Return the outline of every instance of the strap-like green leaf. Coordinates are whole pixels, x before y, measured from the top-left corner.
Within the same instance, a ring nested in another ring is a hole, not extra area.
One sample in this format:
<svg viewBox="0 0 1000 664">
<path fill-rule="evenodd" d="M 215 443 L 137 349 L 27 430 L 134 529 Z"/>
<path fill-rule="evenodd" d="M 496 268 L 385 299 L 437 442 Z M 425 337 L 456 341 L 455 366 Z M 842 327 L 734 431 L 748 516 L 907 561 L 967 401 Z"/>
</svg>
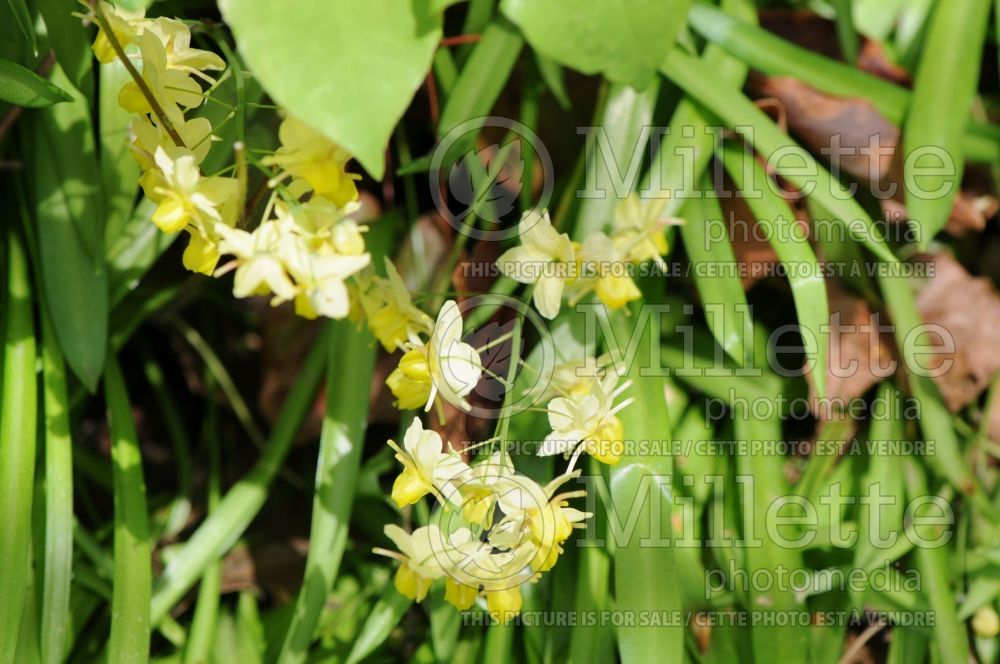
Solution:
<svg viewBox="0 0 1000 664">
<path fill-rule="evenodd" d="M 924 249 L 947 222 L 961 182 L 964 169 L 963 137 L 978 84 L 983 47 L 991 4 L 990 0 L 950 0 L 938 4 L 930 18 L 928 31 L 903 132 L 906 165 L 927 166 L 919 177 L 906 172 L 904 180 L 908 213 L 920 229 L 919 243 Z M 917 153 L 930 159 L 917 159 Z"/>
<path fill-rule="evenodd" d="M 72 101 L 72 97 L 66 92 L 29 69 L 18 64 L 7 60 L 0 60 L 0 100 L 19 106 L 30 108 L 41 108 L 60 102 Z"/>
</svg>

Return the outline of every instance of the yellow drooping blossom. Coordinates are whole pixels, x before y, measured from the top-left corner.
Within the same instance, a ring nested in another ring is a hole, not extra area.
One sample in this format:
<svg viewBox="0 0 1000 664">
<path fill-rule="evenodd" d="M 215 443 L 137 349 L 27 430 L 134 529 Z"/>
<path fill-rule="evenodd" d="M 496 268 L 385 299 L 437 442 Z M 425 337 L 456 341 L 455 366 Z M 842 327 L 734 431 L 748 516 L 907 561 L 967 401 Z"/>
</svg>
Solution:
<svg viewBox="0 0 1000 664">
<path fill-rule="evenodd" d="M 142 66 L 141 79 L 171 120 L 181 117 L 181 109 L 191 109 L 199 107 L 205 100 L 200 85 L 187 70 L 169 68 L 166 50 L 158 35 L 148 30 L 141 32 L 137 38 Z M 122 108 L 131 113 L 143 114 L 152 113 L 154 109 L 151 102 L 136 80 L 124 85 L 118 96 L 118 103 Z"/>
<path fill-rule="evenodd" d="M 153 19 L 136 20 L 135 25 L 141 30 L 154 35 L 162 46 L 165 59 L 164 68 L 189 73 L 210 83 L 214 82 L 213 78 L 205 74 L 206 71 L 221 71 L 225 69 L 225 61 L 213 52 L 190 47 L 191 37 L 190 29 L 181 21 L 164 16 Z"/>
<path fill-rule="evenodd" d="M 237 182 L 234 178 L 216 177 L 203 177 L 198 167 L 196 155 L 178 147 L 169 152 L 162 147 L 157 147 L 154 158 L 160 180 L 153 188 L 153 199 L 159 204 L 152 216 L 152 220 L 162 231 L 170 233 L 177 232 L 190 225 L 200 228 L 213 228 L 220 223 L 224 226 L 231 226 L 235 220 L 235 198 L 237 191 Z"/>
<path fill-rule="evenodd" d="M 404 436 L 402 449 L 393 441 L 389 439 L 388 444 L 395 452 L 396 459 L 403 465 L 404 469 L 393 484 L 391 498 L 401 507 L 415 503 L 425 495 L 432 494 L 443 504 L 447 501 L 456 501 L 461 495 L 455 482 L 470 470 L 453 449 L 445 450 L 440 435 L 433 431 L 423 429 L 420 419 L 415 417 Z"/>
<path fill-rule="evenodd" d="M 131 20 L 119 14 L 111 4 L 103 0 L 99 0 L 98 4 L 110 30 L 119 45 L 123 48 L 133 43 L 141 32 L 141 28 L 135 20 Z M 116 59 L 117 54 L 108 35 L 103 28 L 101 22 L 95 21 L 98 26 L 98 33 L 92 46 L 94 54 L 98 61 L 103 64 L 111 63 Z M 92 9 L 88 3 L 81 2 L 88 9 Z M 90 19 L 92 17 L 87 13 L 86 18 Z"/>
<path fill-rule="evenodd" d="M 143 171 L 156 173 L 155 154 L 158 147 L 169 151 L 179 149 L 185 149 L 195 157 L 196 164 L 200 165 L 207 155 L 212 143 L 212 129 L 210 121 L 202 117 L 172 123 L 173 127 L 184 143 L 185 148 L 179 148 L 173 144 L 169 136 L 156 119 L 145 115 L 134 115 L 130 127 L 132 138 L 130 145 L 131 153 Z M 145 195 L 151 196 L 148 190 Z"/>
<path fill-rule="evenodd" d="M 455 301 L 448 301 L 442 306 L 427 343 L 414 336 L 404 344 L 405 352 L 398 366 L 389 376 L 386 381 L 397 401 L 397 406 L 402 409 L 416 408 L 422 405 L 429 411 L 438 396 L 448 403 L 467 412 L 471 410 L 471 406 L 465 398 L 475 387 L 482 375 L 483 367 L 478 351 L 462 341 L 463 327 L 461 313 Z"/>
<path fill-rule="evenodd" d="M 580 276 L 572 285 L 571 302 L 575 302 L 592 291 L 604 305 L 612 310 L 619 309 L 629 302 L 641 298 L 641 293 L 632 278 L 632 262 L 615 244 L 611 238 L 601 231 L 588 236 L 579 248 L 577 255 Z"/>
<path fill-rule="evenodd" d="M 374 276 L 368 288 L 360 294 L 360 301 L 366 315 L 369 327 L 387 352 L 392 352 L 404 345 L 408 339 L 418 338 L 422 335 L 430 336 L 434 323 L 429 316 L 413 304 L 410 294 L 392 261 L 385 258 L 386 278 Z"/>
<path fill-rule="evenodd" d="M 517 524 L 519 531 L 524 532 L 535 546 L 536 552 L 530 563 L 531 569 L 537 572 L 547 571 L 553 567 L 563 550 L 562 545 L 569 538 L 575 525 L 589 518 L 590 514 L 569 507 L 568 499 L 585 495 L 584 491 L 574 491 L 557 494 L 558 490 L 568 481 L 579 476 L 579 470 L 556 477 L 545 487 L 519 476 L 511 476 L 498 483 L 498 505 L 505 515 L 504 519 Z M 500 521 L 498 528 L 503 529 L 505 521 Z"/>
<path fill-rule="evenodd" d="M 579 471 L 562 475 L 544 486 L 515 471 L 508 457 L 500 452 L 470 467 L 460 460 L 453 451 L 444 452 L 441 439 L 422 430 L 416 419 L 407 432 L 407 451 L 390 442 L 404 468 L 393 486 L 393 497 L 399 505 L 410 504 L 428 493 L 437 497 L 446 515 L 408 535 L 394 524 L 386 527 L 386 535 L 397 545 L 399 552 L 375 549 L 380 553 L 400 560 L 396 588 L 410 599 L 422 600 L 435 580 L 445 578 L 445 600 L 460 610 L 469 610 L 480 596 L 495 621 L 507 622 L 522 609 L 521 585 L 536 580 L 554 566 L 574 528 L 592 515 L 569 506 L 569 500 L 584 495 L 583 491 L 559 491 L 569 481 L 579 476 Z M 452 509 L 458 502 L 447 497 L 458 495 L 464 506 L 460 511 Z"/>
<path fill-rule="evenodd" d="M 630 381 L 618 386 L 619 375 L 609 370 L 604 379 L 593 383 L 587 395 L 572 395 L 554 398 L 547 406 L 549 422 L 553 430 L 546 438 L 538 452 L 540 456 L 559 454 L 573 454 L 573 461 L 585 451 L 599 461 L 608 464 L 617 464 L 622 453 L 624 433 L 622 423 L 616 414 L 633 402 L 631 398 L 617 404 L 613 401 L 630 386 Z"/>
<path fill-rule="evenodd" d="M 393 542 L 401 553 L 385 552 L 399 560 L 400 564 L 395 579 L 395 586 L 402 595 L 417 601 L 422 601 L 426 596 L 433 581 L 442 577 L 445 573 L 437 552 L 442 551 L 445 539 L 438 526 L 434 524 L 420 528 L 410 533 L 393 524 L 385 525 L 385 533 Z"/>
<path fill-rule="evenodd" d="M 497 261 L 502 272 L 507 276 L 521 283 L 534 284 L 533 301 L 540 314 L 548 319 L 553 319 L 559 312 L 564 289 L 567 283 L 572 281 L 576 267 L 572 243 L 568 235 L 559 233 L 552 225 L 547 211 L 539 212 L 532 210 L 525 213 L 519 223 L 519 236 L 521 244 L 505 252 Z"/>
<path fill-rule="evenodd" d="M 358 193 L 355 182 L 360 177 L 346 172 L 346 165 L 352 155 L 317 131 L 292 116 L 288 116 L 282 122 L 278 132 L 281 146 L 274 154 L 263 159 L 263 164 L 277 166 L 290 176 L 303 179 L 318 194 L 339 207 L 358 199 Z"/>
<path fill-rule="evenodd" d="M 521 283 L 535 285 L 532 295 L 536 310 L 543 316 L 550 319 L 558 315 L 564 294 L 572 304 L 592 293 L 610 309 L 618 309 L 642 296 L 633 279 L 636 264 L 651 261 L 665 267 L 663 257 L 668 251 L 665 228 L 682 220 L 664 218 L 665 200 L 659 199 L 644 201 L 634 192 L 614 207 L 611 235 L 601 231 L 591 233 L 580 242 L 572 242 L 568 235 L 560 233 L 553 227 L 546 211 L 529 210 L 523 215 L 518 227 L 520 244 L 498 257 L 497 264 L 503 274 Z"/>
<path fill-rule="evenodd" d="M 157 205 L 151 220 L 166 233 L 186 232 L 190 238 L 183 259 L 185 267 L 196 272 L 220 275 L 235 268 L 234 296 L 271 295 L 272 305 L 294 300 L 296 311 L 304 317 L 347 317 L 351 304 L 347 281 L 371 264 L 363 234 L 366 229 L 350 218 L 357 195 L 353 177 L 344 170 L 351 156 L 290 115 L 282 122 L 282 148 L 264 163 L 276 165 L 295 178 L 285 186 L 286 177 L 268 180 L 282 191 L 273 191 L 264 217 L 255 227 L 245 226 L 242 218 L 247 177 L 207 176 L 200 171 L 213 140 L 211 123 L 205 118 L 185 118 L 185 112 L 201 106 L 206 98 L 201 83 L 215 83 L 210 73 L 225 70 L 225 62 L 218 54 L 192 47 L 190 27 L 177 19 L 128 17 L 103 1 L 86 16 L 102 26 L 94 45 L 95 55 L 103 62 L 110 62 L 120 49 L 130 60 L 136 77 L 119 90 L 118 103 L 133 115 L 131 150 L 143 171 L 139 181 L 147 197 Z M 217 269 L 222 253 L 233 257 L 222 269 Z"/>
<path fill-rule="evenodd" d="M 547 401 L 558 396 L 582 397 L 590 393 L 593 384 L 601 378 L 612 361 L 610 355 L 606 354 L 596 358 L 589 356 L 579 359 L 572 359 L 559 363 L 554 366 L 547 382 L 536 387 L 533 391 L 533 397 L 535 402 Z"/>
<path fill-rule="evenodd" d="M 292 251 L 288 246 L 289 238 L 279 231 L 279 224 L 273 221 L 266 221 L 251 233 L 244 230 L 220 226 L 215 229 L 221 237 L 220 250 L 235 257 L 236 267 L 233 292 L 236 297 L 241 298 L 256 295 L 273 294 L 278 303 L 293 300 L 299 292 L 286 270 L 285 260 Z"/>
<path fill-rule="evenodd" d="M 637 262 L 651 261 L 662 265 L 664 256 L 668 249 L 665 231 L 668 226 L 679 224 L 682 220 L 665 218 L 662 214 L 668 200 L 661 198 L 643 201 L 638 194 L 633 192 L 616 206 L 613 214 L 612 241 L 618 251 L 625 259 Z"/>
</svg>

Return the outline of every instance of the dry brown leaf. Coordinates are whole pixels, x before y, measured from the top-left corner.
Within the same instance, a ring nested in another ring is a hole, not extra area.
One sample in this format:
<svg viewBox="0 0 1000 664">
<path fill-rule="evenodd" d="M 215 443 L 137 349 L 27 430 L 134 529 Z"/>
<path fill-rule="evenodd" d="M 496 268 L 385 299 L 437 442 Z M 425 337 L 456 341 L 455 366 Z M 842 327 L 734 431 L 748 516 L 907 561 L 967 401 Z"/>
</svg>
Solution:
<svg viewBox="0 0 1000 664">
<path fill-rule="evenodd" d="M 894 346 L 888 329 L 879 330 L 887 327 L 886 321 L 880 321 L 880 315 L 872 310 L 866 301 L 842 288 L 836 280 L 826 279 L 830 314 L 829 349 L 829 365 L 827 373 L 827 401 L 821 404 L 815 397 L 810 378 L 811 404 L 815 415 L 821 420 L 835 418 L 837 410 L 846 406 L 893 373 Z"/>
<path fill-rule="evenodd" d="M 842 171 L 863 182 L 881 182 L 890 174 L 893 158 L 899 139 L 899 129 L 882 117 L 872 104 L 864 100 L 831 96 L 823 93 L 797 79 L 786 77 L 769 77 L 754 73 L 749 77 L 748 90 L 752 96 L 776 100 L 782 103 L 790 134 L 816 154 L 824 155 L 824 160 L 828 163 L 832 148 L 840 153 L 839 166 Z M 873 140 L 878 150 L 869 150 Z"/>
<path fill-rule="evenodd" d="M 941 339 L 929 338 L 926 343 L 935 343 L 940 350 L 939 354 L 927 358 L 928 368 L 946 369 L 934 378 L 949 408 L 956 411 L 971 403 L 988 385 L 995 372 L 1000 368 L 1000 294 L 987 278 L 971 276 L 961 264 L 948 254 L 940 253 L 926 258 L 933 267 L 933 276 L 923 283 L 917 298 L 918 307 L 925 323 L 939 325 L 942 334 L 947 334 L 954 352 L 946 352 L 948 348 Z M 934 334 L 925 336 L 938 337 Z"/>
</svg>

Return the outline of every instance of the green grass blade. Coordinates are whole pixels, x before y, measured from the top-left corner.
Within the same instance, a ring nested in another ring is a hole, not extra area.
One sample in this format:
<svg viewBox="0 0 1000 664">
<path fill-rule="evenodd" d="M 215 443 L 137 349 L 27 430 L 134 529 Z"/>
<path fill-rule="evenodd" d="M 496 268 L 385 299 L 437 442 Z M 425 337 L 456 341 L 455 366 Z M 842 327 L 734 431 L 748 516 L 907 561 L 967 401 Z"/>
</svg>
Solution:
<svg viewBox="0 0 1000 664">
<path fill-rule="evenodd" d="M 48 41 L 56 56 L 60 68 L 66 73 L 73 85 L 89 99 L 93 97 L 94 80 L 92 67 L 93 55 L 90 47 L 92 39 L 80 18 L 72 15 L 73 9 L 63 0 L 35 0 L 34 4 L 44 20 Z"/>
<path fill-rule="evenodd" d="M 504 18 L 498 17 L 483 30 L 480 40 L 475 46 L 468 60 L 451 90 L 441 115 L 438 127 L 438 135 L 443 136 L 468 119 L 477 118 L 488 114 L 493 107 L 508 79 L 523 47 L 524 40 L 517 28 Z"/>
<path fill-rule="evenodd" d="M 734 251 L 729 239 L 728 231 L 718 199 L 713 196 L 710 178 L 703 178 L 706 198 L 689 200 L 684 207 L 685 224 L 680 227 L 680 234 L 693 268 L 693 279 L 706 316 L 708 326 L 717 342 L 738 364 L 742 365 L 750 348 L 753 333 L 751 316 L 744 289 L 738 271 Z"/>
<path fill-rule="evenodd" d="M 187 435 L 180 411 L 168 386 L 160 366 L 147 351 L 142 361 L 144 373 L 158 403 L 167 436 L 170 440 L 176 460 L 176 494 L 173 498 L 160 533 L 156 536 L 167 538 L 173 538 L 186 527 L 191 511 L 191 487 L 192 467 Z"/>
<path fill-rule="evenodd" d="M 974 492 L 975 486 L 971 471 L 964 462 L 958 437 L 952 425 L 951 415 L 933 379 L 928 375 L 923 363 L 919 362 L 920 348 L 914 343 L 924 324 L 917 307 L 911 283 L 901 276 L 880 275 L 879 282 L 889 313 L 895 327 L 895 337 L 903 364 L 910 369 L 908 373 L 909 387 L 920 408 L 920 427 L 925 439 L 935 441 L 935 453 L 927 456 L 927 463 L 941 476 L 945 478 L 958 490 L 966 494 Z M 981 492 L 976 492 L 972 495 L 982 497 Z"/>
<path fill-rule="evenodd" d="M 671 118 L 670 126 L 640 187 L 643 196 L 668 198 L 664 214 L 693 216 L 680 232 L 692 262 L 711 263 L 731 261 L 733 252 L 727 241 L 709 248 L 708 237 L 728 237 L 728 230 L 721 233 L 718 225 L 723 219 L 715 199 L 704 201 L 696 190 L 699 182 L 703 191 L 712 192 L 711 180 L 701 179 L 715 148 L 716 135 L 708 126 L 712 119 L 709 113 L 688 98 L 683 98 Z M 707 313 L 712 333 L 726 352 L 738 363 L 742 364 L 752 326 L 748 311 L 744 306 L 743 325 L 738 324 L 739 318 Z M 746 65 L 713 44 L 709 44 L 702 57 L 705 64 L 713 70 L 718 78 L 736 87 L 742 85 L 747 73 Z M 695 280 L 703 304 L 727 303 L 736 306 L 747 301 L 742 286 L 734 290 L 732 280 L 723 278 L 700 278 L 696 273 Z M 721 10 L 749 21 L 756 20 L 756 8 L 751 0 L 723 0 Z M 686 199 L 691 209 L 682 211 L 681 207 Z"/>
<path fill-rule="evenodd" d="M 635 528 L 624 542 L 616 542 L 614 557 L 614 585 L 616 606 L 638 613 L 666 612 L 660 615 L 678 615 L 682 607 L 673 546 L 668 541 L 671 532 L 672 492 L 667 486 L 673 474 L 673 460 L 667 453 L 659 455 L 623 455 L 619 463 L 611 468 L 610 491 L 618 522 L 623 522 L 635 505 L 641 505 Z M 654 358 L 648 358 L 648 364 L 637 356 L 627 369 L 626 377 L 635 381 L 626 394 L 636 400 L 620 413 L 626 441 L 671 440 L 671 425 L 664 394 L 663 376 L 641 376 L 642 366 L 656 366 Z M 665 626 L 654 629 L 634 625 L 617 628 L 619 654 L 625 664 L 649 662 L 679 663 L 683 661 L 684 628 L 680 625 Z M 615 337 L 607 342 L 613 356 L 621 357 L 621 342 L 629 338 L 638 317 L 634 308 L 632 316 L 616 315 L 614 319 Z M 636 330 L 635 335 L 653 335 L 653 327 L 647 325 L 644 330 Z"/>
<path fill-rule="evenodd" d="M 19 30 L 24 38 L 27 40 L 34 55 L 38 55 L 38 50 L 33 22 L 27 5 L 25 0 L 6 0 L 13 14 Z"/>
<path fill-rule="evenodd" d="M 855 97 L 868 100 L 886 119 L 895 124 L 902 124 L 911 103 L 911 93 L 903 88 L 850 66 L 793 44 L 765 30 L 749 24 L 706 4 L 694 4 L 689 12 L 689 24 L 699 34 L 722 47 L 754 68 L 772 76 L 789 76 L 803 81 L 823 92 L 842 97 Z M 967 156 L 978 161 L 990 162 L 1000 158 L 1000 138 L 994 128 L 984 125 L 970 125 L 963 139 Z"/>
<path fill-rule="evenodd" d="M 929 28 L 916 76 L 911 102 L 903 130 L 905 155 L 908 163 L 916 151 L 932 151 L 930 165 L 936 166 L 937 173 L 904 178 L 908 213 L 920 228 L 919 244 L 924 249 L 948 221 L 964 170 L 964 160 L 962 140 L 977 87 L 990 8 L 990 0 L 950 0 L 937 3 L 929 22 Z"/>
<path fill-rule="evenodd" d="M 182 659 L 183 664 L 202 664 L 209 661 L 209 656 L 214 645 L 219 616 L 221 583 L 221 561 L 214 561 L 206 570 L 200 581 L 195 609 Z M 214 403 L 210 400 L 203 427 L 203 445 L 209 449 L 210 462 L 207 497 L 207 505 L 209 512 L 216 509 L 220 499 L 220 467 L 218 409 Z M 211 385 L 211 373 L 206 371 L 206 384 Z"/>
<path fill-rule="evenodd" d="M 379 646 L 383 644 L 390 633 L 399 623 L 403 616 L 412 605 L 413 601 L 399 593 L 391 582 L 375 604 L 361 628 L 346 659 L 346 664 L 356 664 L 374 652 Z"/>
<path fill-rule="evenodd" d="M 915 558 L 924 591 L 934 616 L 933 634 L 942 662 L 969 662 L 968 641 L 966 631 L 957 614 L 957 600 L 951 586 L 955 564 L 953 550 L 947 543 L 942 543 L 942 525 L 911 525 L 915 534 L 922 543 L 915 543 Z M 905 474 L 910 501 L 929 495 L 924 469 L 912 458 L 906 458 Z"/>
<path fill-rule="evenodd" d="M 736 88 L 719 84 L 711 68 L 681 51 L 674 51 L 663 66 L 664 74 L 718 117 L 728 126 L 733 128 L 754 145 L 761 154 L 767 156 L 780 154 L 786 157 L 774 164 L 779 174 L 801 189 L 809 190 L 811 197 L 838 220 L 846 225 L 849 235 L 883 260 L 895 263 L 896 259 L 876 229 L 872 220 L 847 189 L 813 158 L 811 154 L 792 140 L 759 109 Z M 797 167 L 793 169 L 780 167 L 788 162 L 787 156 L 794 156 Z"/>
<path fill-rule="evenodd" d="M 309 549 L 303 584 L 296 605 L 296 609 L 278 661 L 284 663 L 305 662 L 320 617 L 337 576 L 347 539 L 348 528 L 367 425 L 369 390 L 374 370 L 375 348 L 372 336 L 367 330 L 360 330 L 352 321 L 339 321 L 329 348 L 326 395 L 326 410 L 320 442 Z"/>
<path fill-rule="evenodd" d="M 872 564 L 881 565 L 888 552 L 884 546 L 880 546 L 876 538 L 882 538 L 884 533 L 902 533 L 905 501 L 905 491 L 899 457 L 891 454 L 875 453 L 870 456 L 868 470 L 861 479 L 860 495 L 867 496 L 881 495 L 891 498 L 892 502 L 877 510 L 860 510 L 858 517 L 859 539 L 854 551 L 854 565 L 858 568 L 864 568 Z M 880 387 L 875 401 L 884 405 L 884 416 L 872 419 L 868 439 L 876 443 L 880 441 L 900 441 L 904 439 L 903 420 L 895 415 L 900 412 L 901 393 L 887 380 Z"/>
<path fill-rule="evenodd" d="M 599 127 L 592 128 L 594 138 L 587 138 L 588 149 L 586 179 L 583 188 L 587 193 L 577 195 L 583 198 L 573 234 L 574 238 L 581 241 L 594 232 L 604 230 L 611 224 L 614 208 L 634 188 L 639 176 L 639 171 L 657 97 L 658 85 L 652 84 L 642 93 L 626 84 L 613 84 L 608 87 Z M 601 137 L 602 133 L 607 139 L 606 144 Z"/>
<path fill-rule="evenodd" d="M 514 659 L 512 651 L 515 634 L 515 626 L 508 624 L 493 624 L 487 629 L 484 651 L 483 664 L 506 664 Z"/>
<path fill-rule="evenodd" d="M 145 485 L 143 477 L 142 459 L 126 387 L 116 360 L 110 356 L 105 369 L 105 393 L 111 430 L 114 496 L 114 576 L 111 612 L 111 633 L 108 648 L 109 661 L 126 664 L 148 661 L 150 642 L 150 602 L 152 575 Z"/>
<path fill-rule="evenodd" d="M 724 146 L 725 166 L 736 187 L 743 192 L 759 192 L 759 197 L 752 194 L 745 199 L 758 223 L 762 225 L 780 261 L 788 267 L 788 277 L 802 336 L 807 361 L 816 359 L 811 371 L 818 398 L 825 399 L 828 367 L 828 337 L 829 311 L 825 282 L 822 271 L 814 252 L 788 204 L 769 187 L 766 174 L 752 154 L 747 154 L 742 145 L 728 141 Z M 751 179 L 747 180 L 748 166 Z"/>
<path fill-rule="evenodd" d="M 310 407 L 322 377 L 331 327 L 326 327 L 307 357 L 289 395 L 286 399 L 263 454 L 248 474 L 231 487 L 216 509 L 203 522 L 156 581 L 152 598 L 151 618 L 155 625 L 178 602 L 215 560 L 224 555 L 243 533 L 267 499 L 269 488 L 290 450 L 300 423 Z"/>
<path fill-rule="evenodd" d="M 121 238 L 135 206 L 137 184 L 140 173 L 138 164 L 131 153 L 129 134 L 132 115 L 120 107 L 117 101 L 119 90 L 132 79 L 123 64 L 117 59 L 110 63 L 101 65 L 98 92 L 98 140 L 100 147 L 100 172 L 106 206 L 105 243 L 108 250 Z"/>
<path fill-rule="evenodd" d="M 73 489 L 72 440 L 70 431 L 69 410 L 64 363 L 48 319 L 48 314 L 42 311 L 42 319 L 45 431 L 45 544 L 42 572 L 42 601 L 40 621 L 41 655 L 43 664 L 54 664 L 63 661 L 69 632 L 73 545 Z"/>
<path fill-rule="evenodd" d="M 0 604 L 0 664 L 18 663 L 17 641 L 24 605 L 22 601 L 29 584 L 31 537 L 31 519 L 34 477 L 38 397 L 36 387 L 36 345 L 31 302 L 31 287 L 26 256 L 20 239 L 13 229 L 14 224 L 8 221 L 5 302 L 3 311 L 4 347 L 0 417 L 0 494 L 0 597 L 5 598 Z"/>
<path fill-rule="evenodd" d="M 859 37 L 854 26 L 852 13 L 853 0 L 832 0 L 836 13 L 836 23 L 838 39 L 844 59 L 849 63 L 853 63 L 857 60 L 859 49 Z"/>
<path fill-rule="evenodd" d="M 773 454 L 750 453 L 737 457 L 737 468 L 741 481 L 752 481 L 751 503 L 743 505 L 744 512 L 752 510 L 754 515 L 751 521 L 746 515 L 744 523 L 765 524 L 766 516 L 775 503 L 791 494 L 784 472 L 784 458 Z M 751 632 L 755 661 L 805 662 L 808 651 L 808 631 L 796 624 L 768 626 L 761 620 Z M 746 572 L 752 579 L 759 570 L 765 570 L 775 578 L 780 568 L 791 571 L 804 569 L 800 548 L 775 541 L 770 537 L 771 530 L 762 532 L 743 532 Z M 794 589 L 776 584 L 763 588 L 751 585 L 748 610 L 754 613 L 795 613 L 805 610 L 804 598 L 798 598 Z M 757 419 L 745 404 L 739 403 L 734 410 L 734 431 L 736 439 L 745 443 L 782 439 L 781 422 L 777 417 L 765 420 Z M 736 492 L 751 490 L 737 484 L 730 489 Z"/>
</svg>

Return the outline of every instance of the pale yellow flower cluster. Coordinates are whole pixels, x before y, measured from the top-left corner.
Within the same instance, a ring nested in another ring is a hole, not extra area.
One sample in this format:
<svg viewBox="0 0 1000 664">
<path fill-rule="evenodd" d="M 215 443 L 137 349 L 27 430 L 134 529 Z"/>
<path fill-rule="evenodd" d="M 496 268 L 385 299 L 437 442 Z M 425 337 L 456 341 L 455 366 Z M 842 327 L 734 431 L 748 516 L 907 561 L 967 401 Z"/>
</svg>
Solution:
<svg viewBox="0 0 1000 664">
<path fill-rule="evenodd" d="M 206 97 L 200 84 L 216 82 L 205 72 L 225 70 L 225 62 L 212 52 L 191 48 L 191 31 L 182 21 L 166 18 L 129 18 L 117 12 L 109 3 L 101 2 L 89 17 L 101 27 L 92 49 L 102 64 L 124 56 L 136 75 L 119 92 L 118 103 L 133 115 L 131 149 L 143 172 L 139 182 L 148 198 L 157 205 L 151 220 L 165 233 L 185 231 L 191 236 L 182 261 L 189 270 L 209 275 L 235 270 L 234 296 L 271 295 L 272 305 L 294 300 L 296 312 L 305 317 L 344 318 L 350 311 L 350 299 L 346 281 L 370 264 L 362 233 L 364 229 L 348 217 L 357 205 L 356 176 L 345 171 L 351 155 L 316 131 L 289 115 L 279 128 L 280 148 L 261 163 L 278 168 L 278 175 L 269 182 L 274 190 L 263 221 L 251 231 L 237 228 L 246 194 L 238 177 L 205 176 L 200 168 L 210 146 L 212 128 L 207 118 L 185 118 L 185 113 L 202 105 Z M 217 269 L 222 254 L 232 255 L 232 261 Z"/>
<path fill-rule="evenodd" d="M 157 205 L 151 220 L 164 232 L 187 231 L 191 238 L 183 259 L 187 268 L 210 275 L 219 259 L 217 225 L 234 227 L 238 214 L 238 181 L 233 177 L 204 177 L 199 168 L 210 147 L 212 126 L 206 118 L 185 118 L 185 112 L 200 107 L 205 100 L 200 81 L 211 83 L 215 80 L 205 72 L 225 70 L 225 62 L 216 54 L 191 47 L 191 32 L 183 22 L 168 18 L 129 18 L 119 14 L 110 4 L 101 1 L 92 17 L 101 28 L 92 48 L 98 60 L 106 64 L 124 55 L 139 77 L 123 86 L 118 95 L 119 106 L 133 114 L 131 147 L 133 155 L 143 170 L 140 183 L 147 197 Z"/>
<path fill-rule="evenodd" d="M 558 492 L 562 486 L 580 473 L 565 473 L 544 486 L 516 472 L 507 457 L 498 453 L 471 467 L 448 445 L 446 451 L 439 434 L 424 429 L 416 417 L 404 436 L 402 448 L 389 441 L 404 469 L 393 484 L 392 499 L 401 507 L 414 503 L 430 493 L 442 506 L 438 521 L 408 533 L 394 524 L 386 526 L 385 533 L 396 545 L 399 551 L 377 550 L 400 561 L 394 584 L 400 593 L 419 602 L 425 598 L 434 580 L 445 579 L 445 599 L 460 610 L 470 609 L 481 595 L 487 609 L 496 620 L 507 623 L 522 607 L 521 585 L 536 580 L 554 566 L 574 528 L 592 515 L 569 507 L 569 499 L 585 495 L 583 491 Z"/>
<path fill-rule="evenodd" d="M 340 318 L 363 315 L 375 337 L 387 351 L 403 350 L 398 366 L 386 379 L 400 409 L 429 409 L 447 403 L 469 413 L 468 396 L 484 374 L 480 351 L 465 342 L 462 315 L 456 301 L 445 301 L 435 320 L 417 307 L 394 265 L 386 258 L 384 278 L 373 273 L 362 227 L 349 217 L 357 207 L 356 176 L 346 172 L 350 154 L 294 117 L 284 117 L 279 130 L 280 148 L 259 162 L 269 169 L 270 198 L 261 222 L 251 230 L 240 226 L 246 196 L 245 177 L 237 167 L 238 177 L 206 176 L 200 170 L 213 138 L 209 121 L 184 115 L 204 102 L 202 83 L 215 83 L 208 73 L 225 70 L 225 62 L 213 53 L 191 47 L 191 30 L 177 19 L 128 18 L 103 1 L 88 16 L 102 27 L 92 48 L 101 63 L 123 57 L 134 77 L 119 93 L 118 103 L 133 115 L 131 149 L 143 172 L 139 185 L 156 207 L 151 220 L 166 233 L 187 232 L 190 238 L 183 260 L 188 269 L 210 275 L 234 271 L 234 296 L 270 295 L 273 305 L 292 301 L 300 316 Z M 544 394 L 551 429 L 538 454 L 570 457 L 566 471 L 544 486 L 517 472 L 503 450 L 471 465 L 415 416 L 400 445 L 387 441 L 403 467 L 390 492 L 398 507 L 410 506 L 430 494 L 440 505 L 436 522 L 409 532 L 390 524 L 385 531 L 399 551 L 378 550 L 400 561 L 395 587 L 412 599 L 423 600 L 434 580 L 445 579 L 445 599 L 459 609 L 469 609 L 482 596 L 487 610 L 504 623 L 521 609 L 521 584 L 533 582 L 555 565 L 567 539 L 590 515 L 570 507 L 569 500 L 585 493 L 560 489 L 580 473 L 572 468 L 584 451 L 603 463 L 618 463 L 624 432 L 618 414 L 631 400 L 614 403 L 626 388 L 601 357 L 560 364 Z M 630 198 L 616 209 L 613 234 L 598 233 L 579 245 L 554 229 L 546 213 L 528 212 L 519 225 L 521 244 L 500 257 L 503 270 L 522 283 L 534 284 L 533 299 L 542 316 L 555 318 L 566 295 L 573 301 L 591 292 L 614 309 L 639 296 L 631 277 L 595 271 L 587 265 L 660 260 L 666 249 L 660 210 Z M 223 254 L 232 258 L 219 267 Z"/>
<path fill-rule="evenodd" d="M 573 304 L 592 292 L 610 309 L 618 309 L 641 295 L 632 277 L 631 266 L 648 261 L 662 263 L 667 250 L 665 227 L 678 221 L 662 217 L 665 201 L 655 200 L 644 202 L 634 192 L 615 207 L 611 236 L 599 231 L 586 237 L 582 243 L 572 242 L 568 236 L 555 230 L 546 211 L 527 211 L 519 224 L 520 245 L 505 252 L 498 260 L 499 267 L 505 275 L 521 283 L 534 284 L 533 301 L 540 314 L 550 320 L 558 314 L 564 295 Z"/>
</svg>

